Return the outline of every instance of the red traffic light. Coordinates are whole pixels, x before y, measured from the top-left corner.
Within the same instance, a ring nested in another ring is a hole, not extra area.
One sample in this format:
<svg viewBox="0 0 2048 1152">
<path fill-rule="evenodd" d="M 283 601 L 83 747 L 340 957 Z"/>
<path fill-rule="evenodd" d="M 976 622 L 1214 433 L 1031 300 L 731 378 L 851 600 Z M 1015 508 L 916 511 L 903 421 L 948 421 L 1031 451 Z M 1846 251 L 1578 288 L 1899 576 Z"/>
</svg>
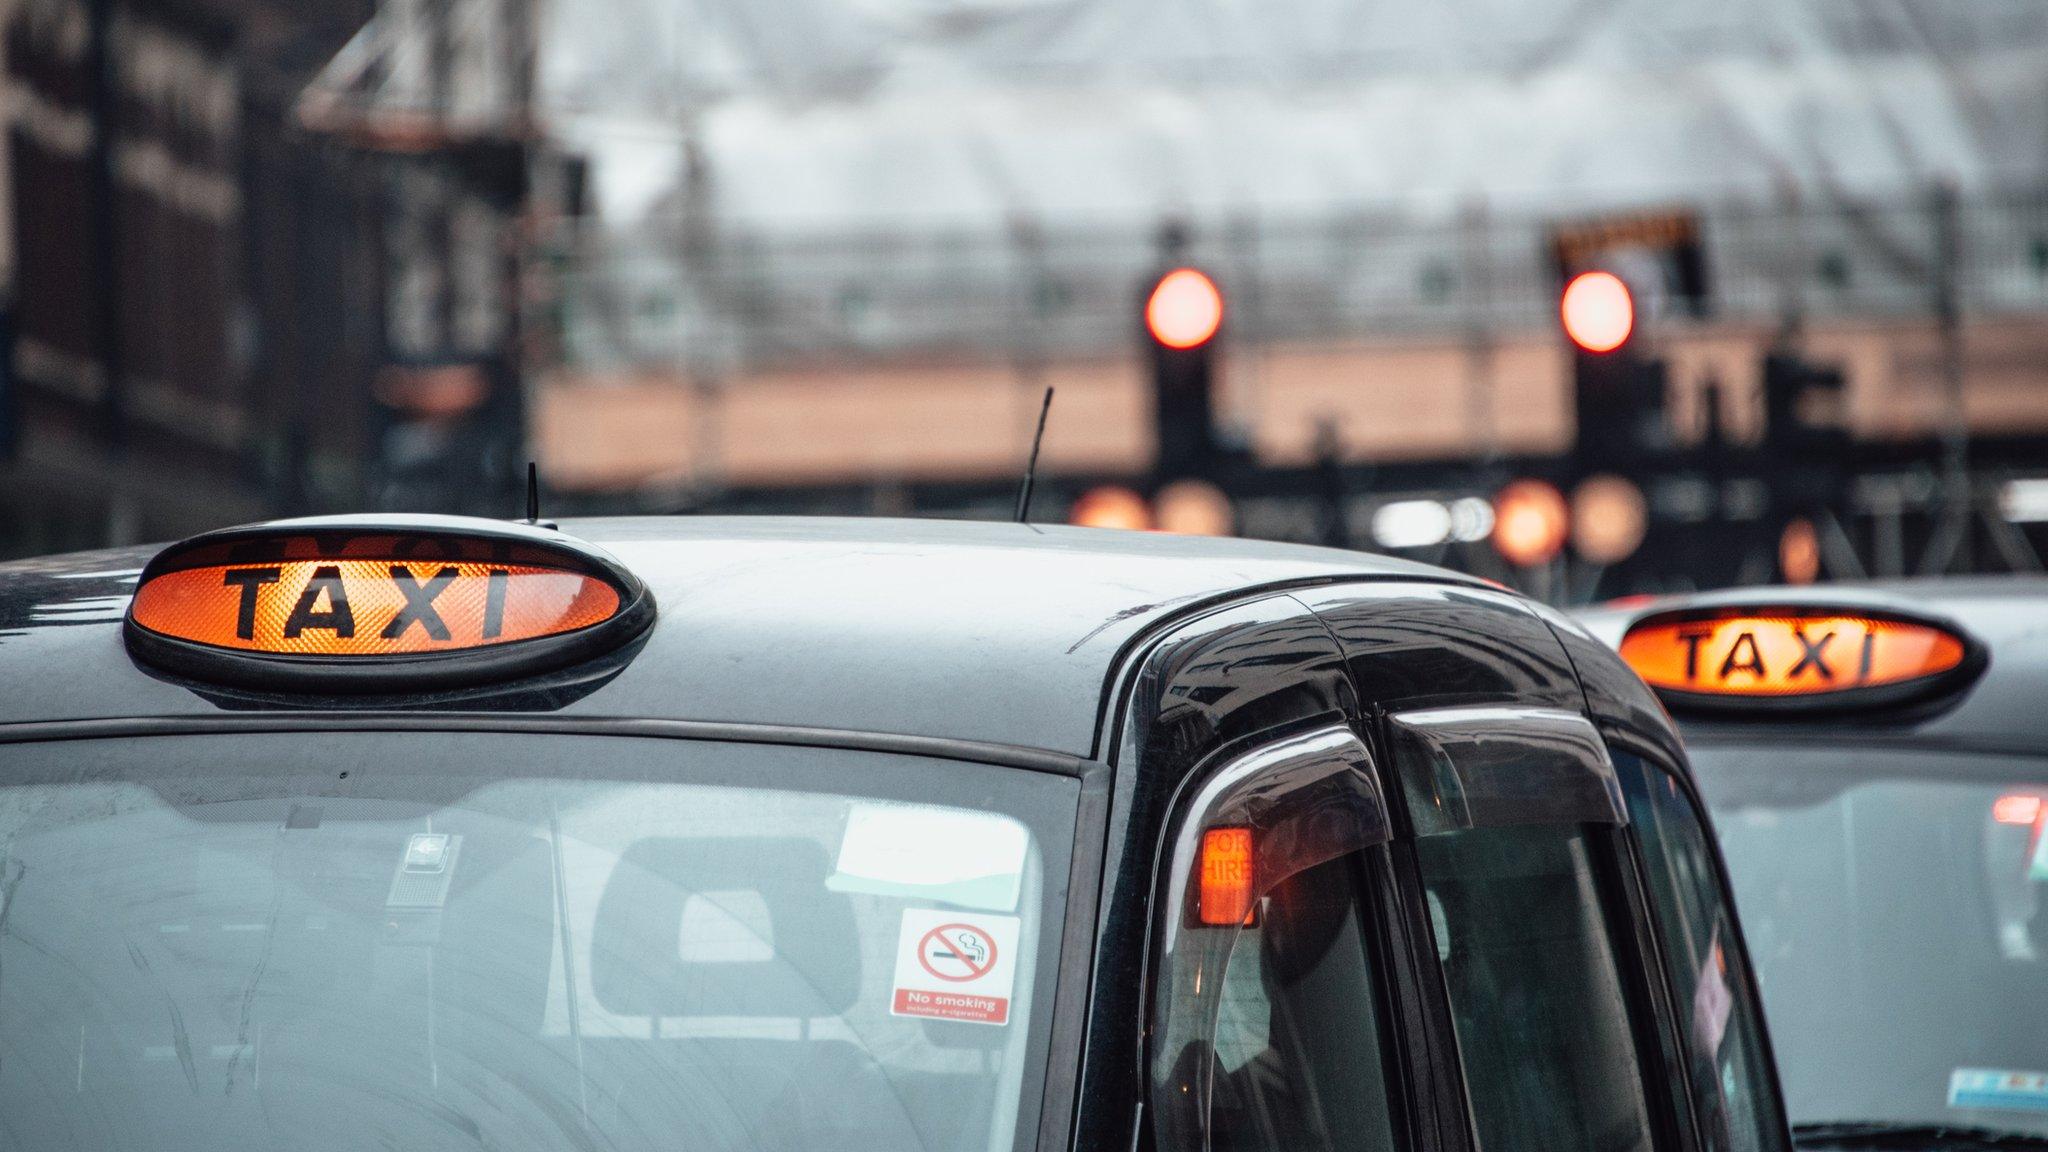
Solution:
<svg viewBox="0 0 2048 1152">
<path fill-rule="evenodd" d="M 1560 313 L 1565 333 L 1579 348 L 1592 353 L 1612 352 L 1627 342 L 1633 330 L 1634 306 L 1628 287 L 1619 277 L 1604 271 L 1584 272 L 1570 280 L 1561 297 Z"/>
<path fill-rule="evenodd" d="M 1146 326 L 1153 339 L 1168 348 L 1191 349 L 1205 344 L 1217 334 L 1223 319 L 1224 303 L 1220 290 L 1206 274 L 1193 268 L 1179 268 L 1168 273 L 1159 280 L 1148 300 L 1145 311 Z"/>
</svg>

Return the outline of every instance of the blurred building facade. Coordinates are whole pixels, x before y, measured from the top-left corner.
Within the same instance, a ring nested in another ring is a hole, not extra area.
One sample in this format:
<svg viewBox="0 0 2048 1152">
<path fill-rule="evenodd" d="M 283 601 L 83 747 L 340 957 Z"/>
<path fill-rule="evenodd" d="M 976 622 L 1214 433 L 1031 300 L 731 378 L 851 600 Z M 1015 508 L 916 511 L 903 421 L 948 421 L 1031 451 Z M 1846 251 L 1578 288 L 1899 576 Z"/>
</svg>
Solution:
<svg viewBox="0 0 2048 1152">
<path fill-rule="evenodd" d="M 391 502 L 466 509 L 512 499 L 522 448 L 515 259 L 530 203 L 527 159 L 536 152 L 519 78 L 532 69 L 525 0 L 439 0 L 377 7 L 369 0 L 303 5 L 257 0 L 14 0 L 0 21 L 6 60 L 5 270 L 8 350 L 0 393 L 0 552 L 23 553 L 172 536 L 239 519 Z"/>
<path fill-rule="evenodd" d="M 85 0 L 18 0 L 0 21 L 6 65 L 5 270 L 9 346 L 5 364 L 6 484 L 0 491 L 0 532 L 10 551 L 81 545 L 204 524 L 260 508 L 271 391 L 262 375 L 263 304 L 283 297 L 286 271 L 259 258 L 265 230 L 291 227 L 275 213 L 316 210 L 294 198 L 287 151 L 274 147 L 294 84 L 350 35 L 363 14 L 241 0 L 156 4 Z"/>
</svg>

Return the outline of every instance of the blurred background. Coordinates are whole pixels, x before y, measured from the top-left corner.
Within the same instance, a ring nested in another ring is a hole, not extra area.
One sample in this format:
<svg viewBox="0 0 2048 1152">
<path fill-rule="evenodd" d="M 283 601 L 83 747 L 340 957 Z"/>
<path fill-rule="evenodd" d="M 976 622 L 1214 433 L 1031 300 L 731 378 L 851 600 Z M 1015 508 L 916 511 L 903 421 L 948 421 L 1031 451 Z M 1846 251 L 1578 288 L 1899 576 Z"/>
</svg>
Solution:
<svg viewBox="0 0 2048 1152">
<path fill-rule="evenodd" d="M 787 512 L 1008 518 L 1046 389 L 1052 387 L 1035 518 L 1338 544 L 1458 566 L 1562 603 L 1748 582 L 2040 570 L 2048 541 L 2048 6 L 2033 0 L 1441 0 L 781 0 L 0 0 L 5 142 L 0 167 L 0 556 L 153 540 L 266 516 L 367 509 L 518 515 L 526 461 L 538 461 L 545 513 Z"/>
</svg>

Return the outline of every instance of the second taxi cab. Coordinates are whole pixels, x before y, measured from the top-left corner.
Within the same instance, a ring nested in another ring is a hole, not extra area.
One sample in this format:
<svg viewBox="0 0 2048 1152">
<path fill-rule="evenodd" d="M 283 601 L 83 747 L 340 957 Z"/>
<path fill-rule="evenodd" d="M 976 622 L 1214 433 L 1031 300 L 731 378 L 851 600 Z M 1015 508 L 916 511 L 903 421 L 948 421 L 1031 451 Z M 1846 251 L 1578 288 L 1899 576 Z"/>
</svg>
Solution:
<svg viewBox="0 0 2048 1152">
<path fill-rule="evenodd" d="M 1795 1139 L 1802 1147 L 1896 1149 L 2048 1147 L 2048 850 L 2048 581 L 2016 578 L 1742 590 L 1597 611 L 1588 619 L 1662 695 L 1678 717 L 1727 855 L 1773 1027 Z"/>
<path fill-rule="evenodd" d="M 0 1147 L 18 1149 L 682 1149 L 731 1152 L 1269 1149 L 1275 1152 L 1783 1152 L 1788 1138 L 1745 950 L 1709 830 L 1673 730 L 1643 684 L 1586 632 L 1512 594 L 1437 570 L 1329 550 L 1002 524 L 686 519 L 525 523 L 363 516 L 260 524 L 171 545 L 0 565 Z"/>
</svg>

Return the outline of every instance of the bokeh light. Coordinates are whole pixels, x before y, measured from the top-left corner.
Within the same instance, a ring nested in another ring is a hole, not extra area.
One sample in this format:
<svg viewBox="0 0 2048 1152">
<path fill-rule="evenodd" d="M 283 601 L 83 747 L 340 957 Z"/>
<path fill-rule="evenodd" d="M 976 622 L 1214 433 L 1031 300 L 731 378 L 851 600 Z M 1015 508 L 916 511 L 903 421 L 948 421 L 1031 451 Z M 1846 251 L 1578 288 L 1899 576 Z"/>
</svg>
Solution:
<svg viewBox="0 0 2048 1152">
<path fill-rule="evenodd" d="M 1169 348 L 1188 349 L 1198 347 L 1214 337 L 1223 321 L 1224 305 L 1220 290 L 1207 275 L 1193 268 L 1180 268 L 1166 274 L 1157 284 L 1148 301 L 1145 314 L 1147 326 L 1154 339 Z"/>
<path fill-rule="evenodd" d="M 1563 294 L 1560 309 L 1566 335 L 1583 350 L 1595 353 L 1607 353 L 1620 348 L 1630 338 L 1634 323 L 1633 299 L 1625 283 L 1611 272 L 1595 271 L 1580 274 L 1569 283 Z"/>
</svg>

